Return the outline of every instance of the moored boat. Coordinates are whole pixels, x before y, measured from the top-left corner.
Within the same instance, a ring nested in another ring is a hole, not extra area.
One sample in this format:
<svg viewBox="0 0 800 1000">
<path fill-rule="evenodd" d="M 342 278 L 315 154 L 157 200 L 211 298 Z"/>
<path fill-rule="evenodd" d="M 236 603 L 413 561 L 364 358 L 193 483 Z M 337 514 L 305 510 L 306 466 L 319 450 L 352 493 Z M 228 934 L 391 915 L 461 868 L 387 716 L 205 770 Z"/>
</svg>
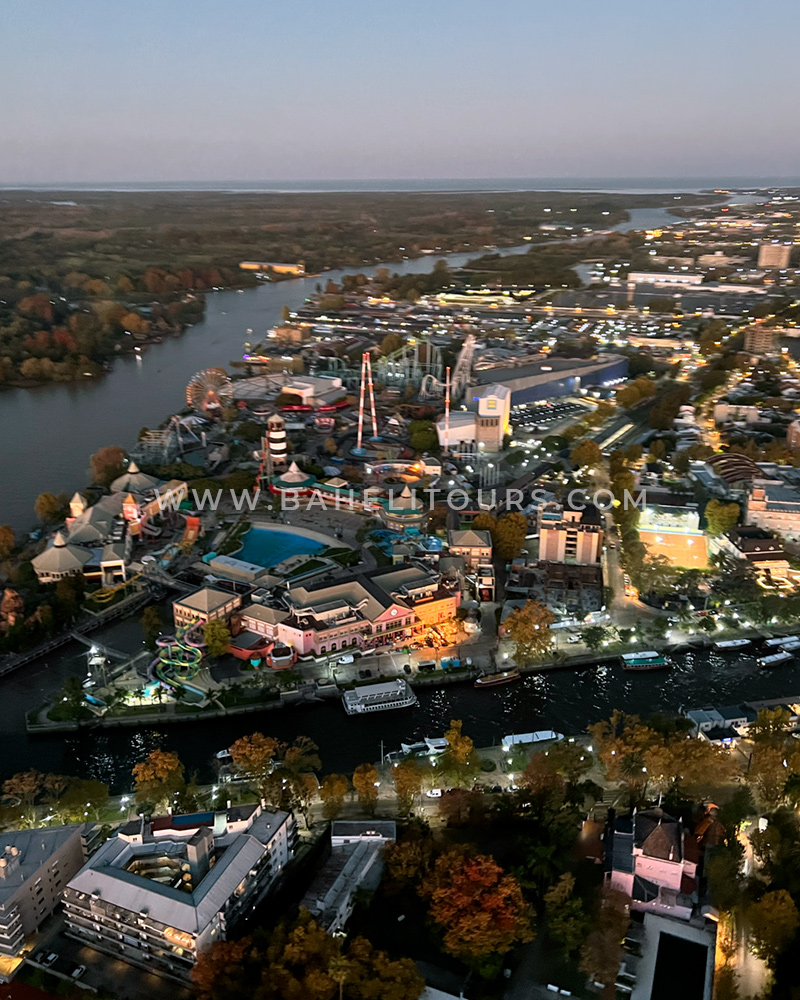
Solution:
<svg viewBox="0 0 800 1000">
<path fill-rule="evenodd" d="M 624 670 L 630 672 L 646 672 L 667 669 L 672 666 L 671 661 L 665 656 L 655 651 L 651 650 L 633 653 L 622 654 L 621 659 Z"/>
<path fill-rule="evenodd" d="M 757 659 L 757 665 L 761 668 L 766 668 L 778 666 L 791 662 L 794 658 L 793 653 L 785 650 L 768 655 Z"/>
<path fill-rule="evenodd" d="M 751 641 L 752 640 L 743 638 L 741 639 L 723 640 L 713 644 L 714 649 L 721 652 L 741 649 L 750 645 Z"/>
<path fill-rule="evenodd" d="M 521 676 L 517 669 L 503 671 L 496 673 L 483 675 L 477 678 L 474 683 L 474 687 L 479 688 L 501 685 L 511 683 L 520 680 Z"/>
<path fill-rule="evenodd" d="M 362 714 L 393 709 L 411 707 L 418 704 L 417 695 L 403 678 L 391 681 L 365 685 L 343 692 L 342 701 L 344 708 L 348 715 Z"/>
</svg>

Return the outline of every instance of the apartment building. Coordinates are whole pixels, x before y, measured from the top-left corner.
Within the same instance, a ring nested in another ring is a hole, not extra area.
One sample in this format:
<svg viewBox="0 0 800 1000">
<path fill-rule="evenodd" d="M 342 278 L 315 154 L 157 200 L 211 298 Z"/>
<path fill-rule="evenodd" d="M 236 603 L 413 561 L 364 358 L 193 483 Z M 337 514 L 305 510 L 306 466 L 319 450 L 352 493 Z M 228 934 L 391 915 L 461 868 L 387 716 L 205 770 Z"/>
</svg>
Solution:
<svg viewBox="0 0 800 1000">
<path fill-rule="evenodd" d="M 542 505 L 539 509 L 537 516 L 539 535 L 539 558 L 543 561 L 579 564 L 585 565 L 599 563 L 604 535 L 602 514 L 596 506 L 592 504 L 550 502 Z"/>
<path fill-rule="evenodd" d="M 130 964 L 186 982 L 198 955 L 215 941 L 225 940 L 240 919 L 262 900 L 292 856 L 296 840 L 295 818 L 287 812 L 269 813 L 259 803 L 232 807 L 225 811 L 142 819 L 123 825 L 68 882 L 63 894 L 69 935 Z"/>
<path fill-rule="evenodd" d="M 75 825 L 32 830 L 7 831 L 0 834 L 0 981 L 7 981 L 13 974 L 26 941 L 54 911 L 60 900 L 63 888 L 85 862 L 82 841 L 84 825 Z"/>
</svg>

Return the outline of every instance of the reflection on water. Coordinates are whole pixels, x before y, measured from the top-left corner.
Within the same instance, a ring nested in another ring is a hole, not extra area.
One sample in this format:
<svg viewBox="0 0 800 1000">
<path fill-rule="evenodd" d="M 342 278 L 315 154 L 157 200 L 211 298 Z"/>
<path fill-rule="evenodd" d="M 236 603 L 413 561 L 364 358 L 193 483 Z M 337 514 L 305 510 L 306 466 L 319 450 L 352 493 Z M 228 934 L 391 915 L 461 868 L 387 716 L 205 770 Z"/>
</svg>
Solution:
<svg viewBox="0 0 800 1000">
<path fill-rule="evenodd" d="M 452 719 L 462 719 L 465 731 L 479 746 L 497 744 L 505 734 L 551 728 L 569 735 L 584 732 L 587 725 L 609 716 L 614 707 L 645 716 L 653 712 L 796 695 L 800 694 L 800 665 L 760 672 L 753 659 L 701 651 L 675 656 L 676 667 L 670 672 L 634 675 L 614 663 L 579 671 L 564 670 L 526 676 L 520 683 L 477 691 L 470 682 L 419 691 L 418 708 L 359 717 L 346 717 L 338 700 L 302 707 L 196 723 L 154 727 L 86 730 L 64 737 L 27 738 L 24 732 L 24 713 L 38 703 L 36 675 L 7 680 L 2 687 L 6 723 L 0 738 L 4 777 L 25 767 L 100 778 L 120 791 L 129 789 L 132 765 L 156 747 L 178 750 L 189 774 L 196 770 L 201 780 L 213 779 L 213 754 L 240 736 L 259 730 L 290 742 L 299 734 L 308 734 L 319 744 L 325 771 L 351 770 L 361 762 L 378 760 L 381 753 L 398 749 L 400 743 L 443 734 Z M 75 670 L 75 654 L 65 658 Z"/>
</svg>

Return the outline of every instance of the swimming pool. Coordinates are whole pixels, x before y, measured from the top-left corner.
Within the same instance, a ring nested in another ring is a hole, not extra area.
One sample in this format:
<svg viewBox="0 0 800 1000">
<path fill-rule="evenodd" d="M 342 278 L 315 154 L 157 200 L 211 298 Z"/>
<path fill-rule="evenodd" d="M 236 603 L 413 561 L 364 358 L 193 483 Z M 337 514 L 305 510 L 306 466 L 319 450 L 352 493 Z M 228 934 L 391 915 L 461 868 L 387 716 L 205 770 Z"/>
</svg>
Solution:
<svg viewBox="0 0 800 1000">
<path fill-rule="evenodd" d="M 250 527 L 244 536 L 242 548 L 234 554 L 234 558 L 265 567 L 270 568 L 295 555 L 311 555 L 320 551 L 326 547 L 323 543 L 294 532 L 292 529 Z"/>
</svg>

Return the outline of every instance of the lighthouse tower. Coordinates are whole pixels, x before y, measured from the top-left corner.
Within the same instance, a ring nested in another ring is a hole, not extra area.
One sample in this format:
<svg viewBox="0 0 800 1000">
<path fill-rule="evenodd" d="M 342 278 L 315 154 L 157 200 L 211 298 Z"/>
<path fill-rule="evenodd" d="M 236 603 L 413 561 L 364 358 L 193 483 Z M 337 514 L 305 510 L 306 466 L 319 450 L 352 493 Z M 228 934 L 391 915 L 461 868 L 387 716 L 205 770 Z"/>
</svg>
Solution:
<svg viewBox="0 0 800 1000">
<path fill-rule="evenodd" d="M 267 420 L 267 433 L 265 442 L 272 468 L 285 465 L 287 461 L 287 440 L 284 418 L 277 413 L 271 415 Z"/>
</svg>

